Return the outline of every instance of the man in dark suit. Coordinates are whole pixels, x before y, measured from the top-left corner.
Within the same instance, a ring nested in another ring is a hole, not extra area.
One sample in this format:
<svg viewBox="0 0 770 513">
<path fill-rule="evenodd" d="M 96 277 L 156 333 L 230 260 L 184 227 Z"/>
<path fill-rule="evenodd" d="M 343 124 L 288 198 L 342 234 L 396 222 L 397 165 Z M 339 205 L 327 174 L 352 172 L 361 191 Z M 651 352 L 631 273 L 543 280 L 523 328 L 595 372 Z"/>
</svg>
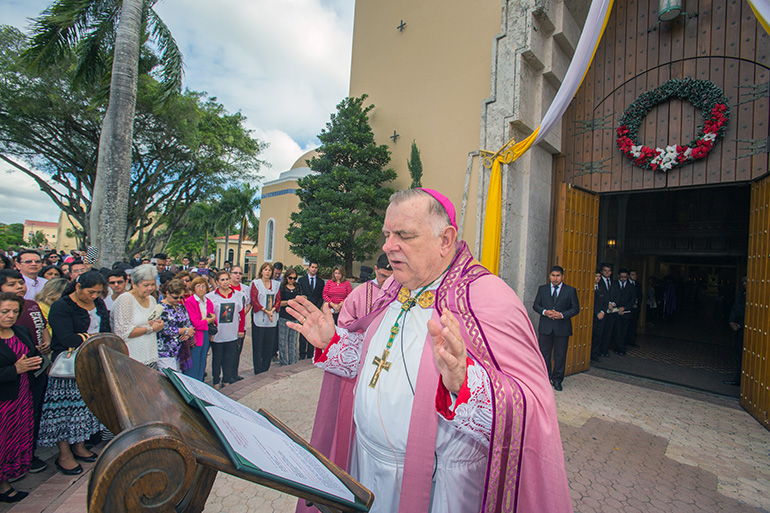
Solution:
<svg viewBox="0 0 770 513">
<path fill-rule="evenodd" d="M 591 352 L 591 360 L 597 362 L 601 361 L 599 357 L 601 357 L 604 332 L 607 321 L 607 311 L 609 304 L 609 290 L 602 278 L 600 270 L 595 273 L 594 302 L 594 310 Z"/>
<path fill-rule="evenodd" d="M 610 302 L 614 304 L 617 309 L 617 318 L 615 322 L 614 333 L 615 352 L 622 357 L 626 354 L 626 346 L 627 335 L 632 315 L 632 309 L 636 302 L 636 288 L 628 280 L 628 269 L 620 269 L 618 275 L 618 281 L 612 283 L 610 291 Z"/>
<path fill-rule="evenodd" d="M 553 266 L 550 271 L 550 283 L 539 287 L 533 306 L 534 310 L 541 316 L 538 331 L 539 346 L 547 367 L 548 373 L 555 390 L 561 391 L 564 376 L 568 344 L 568 340 L 572 333 L 571 318 L 579 313 L 580 309 L 576 289 L 563 283 L 564 271 L 560 266 Z M 551 367 L 551 358 L 552 352 L 554 361 L 553 371 Z"/>
<path fill-rule="evenodd" d="M 629 284 L 633 285 L 636 293 L 636 304 L 632 307 L 626 342 L 626 347 L 640 347 L 637 343 L 637 333 L 641 310 L 643 306 L 643 292 L 641 283 L 637 281 L 638 277 L 637 271 L 633 269 L 629 269 Z"/>
<path fill-rule="evenodd" d="M 612 269 L 610 265 L 606 263 L 601 263 L 600 270 L 601 277 L 599 283 L 599 287 L 608 299 L 607 307 L 603 321 L 602 335 L 599 356 L 605 357 L 609 357 L 609 349 L 612 339 L 615 327 L 617 315 L 615 311 L 615 304 L 611 302 L 610 292 L 613 284 L 612 278 Z"/>
<path fill-rule="evenodd" d="M 317 275 L 319 267 L 318 262 L 310 262 L 307 274 L 299 278 L 298 282 L 302 296 L 304 296 L 318 308 L 322 308 L 323 300 L 323 293 L 325 281 Z M 300 336 L 299 343 L 299 359 L 313 358 L 314 347 L 302 336 Z"/>
</svg>

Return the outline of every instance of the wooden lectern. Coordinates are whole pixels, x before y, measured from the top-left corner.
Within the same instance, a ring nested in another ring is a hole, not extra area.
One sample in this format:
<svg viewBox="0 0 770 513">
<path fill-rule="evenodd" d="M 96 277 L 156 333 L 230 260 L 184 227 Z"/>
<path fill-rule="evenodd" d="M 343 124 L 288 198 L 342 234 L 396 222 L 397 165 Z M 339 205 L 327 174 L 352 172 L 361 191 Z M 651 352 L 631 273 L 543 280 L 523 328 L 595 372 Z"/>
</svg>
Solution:
<svg viewBox="0 0 770 513">
<path fill-rule="evenodd" d="M 261 477 L 241 472 L 234 467 L 202 413 L 187 404 L 166 376 L 130 358 L 125 343 L 114 334 L 100 334 L 90 338 L 81 346 L 76 359 L 76 380 L 85 403 L 103 424 L 116 436 L 104 449 L 92 470 L 89 482 L 87 504 L 89 513 L 138 511 L 199 513 L 203 510 L 218 470 L 304 499 L 312 503 L 322 512 L 352 512 L 357 510 L 346 504 L 337 502 Z M 368 509 L 374 501 L 374 495 L 270 414 L 262 412 L 273 424 L 311 452 L 335 474 Z"/>
</svg>

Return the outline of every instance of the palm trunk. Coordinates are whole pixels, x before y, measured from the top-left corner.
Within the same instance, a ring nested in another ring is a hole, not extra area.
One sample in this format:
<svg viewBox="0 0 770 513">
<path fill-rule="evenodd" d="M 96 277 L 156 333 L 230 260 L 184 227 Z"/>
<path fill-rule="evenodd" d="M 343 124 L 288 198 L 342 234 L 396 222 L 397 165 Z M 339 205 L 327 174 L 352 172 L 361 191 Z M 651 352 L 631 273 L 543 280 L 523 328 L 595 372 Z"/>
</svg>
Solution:
<svg viewBox="0 0 770 513">
<path fill-rule="evenodd" d="M 234 265 L 241 266 L 241 262 L 242 246 L 245 234 L 247 227 L 247 219 L 245 213 L 241 225 L 238 242 L 236 259 L 237 263 Z"/>
<path fill-rule="evenodd" d="M 131 177 L 132 140 L 138 77 L 138 67 L 143 0 L 123 0 L 119 23 L 117 28 L 108 107 L 103 122 L 100 137 L 96 177 L 92 200 L 90 219 L 91 242 L 99 248 L 101 265 L 109 266 L 114 262 L 122 259 L 126 251 L 128 200 Z"/>
<path fill-rule="evenodd" d="M 220 263 L 219 268 L 220 266 L 220 269 L 224 267 L 224 262 L 228 260 L 229 239 L 230 233 L 230 228 L 229 224 L 226 228 L 224 251 L 223 259 Z"/>
</svg>

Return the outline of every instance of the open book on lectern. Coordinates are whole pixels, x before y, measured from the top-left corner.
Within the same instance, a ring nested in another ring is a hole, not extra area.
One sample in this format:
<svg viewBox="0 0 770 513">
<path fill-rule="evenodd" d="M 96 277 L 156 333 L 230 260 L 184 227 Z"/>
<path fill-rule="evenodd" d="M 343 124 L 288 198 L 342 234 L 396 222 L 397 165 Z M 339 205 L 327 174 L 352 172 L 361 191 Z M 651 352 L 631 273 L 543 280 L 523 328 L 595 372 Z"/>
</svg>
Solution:
<svg viewBox="0 0 770 513">
<path fill-rule="evenodd" d="M 171 369 L 163 369 L 165 373 L 188 403 L 199 408 L 211 425 L 237 470 L 260 476 L 346 504 L 360 511 L 369 510 L 332 471 L 312 453 L 293 440 L 285 433 L 269 421 L 261 412 L 257 412 L 225 396 L 210 386 Z"/>
</svg>

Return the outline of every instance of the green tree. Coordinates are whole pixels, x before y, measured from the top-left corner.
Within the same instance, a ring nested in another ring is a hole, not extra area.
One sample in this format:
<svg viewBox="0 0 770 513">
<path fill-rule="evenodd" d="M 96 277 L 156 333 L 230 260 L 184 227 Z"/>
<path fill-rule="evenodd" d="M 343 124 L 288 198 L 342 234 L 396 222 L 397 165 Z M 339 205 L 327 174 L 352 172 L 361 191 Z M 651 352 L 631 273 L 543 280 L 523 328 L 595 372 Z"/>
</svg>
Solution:
<svg viewBox="0 0 770 513">
<path fill-rule="evenodd" d="M 23 224 L 19 223 L 5 224 L 0 222 L 0 249 L 8 249 L 12 246 L 24 245 L 23 230 Z"/>
<path fill-rule="evenodd" d="M 200 199 L 213 198 L 222 184 L 256 180 L 261 162 L 258 157 L 265 145 L 252 138 L 250 131 L 244 128 L 245 119 L 240 113 L 230 114 L 214 99 L 198 92 L 171 93 L 161 105 L 161 100 L 166 94 L 162 84 L 146 73 L 140 77 L 133 132 L 133 154 L 126 238 L 129 242 L 120 255 L 161 248 L 184 222 L 190 207 Z M 71 86 L 71 78 L 77 63 L 74 58 L 36 73 L 30 72 L 20 61 L 20 54 L 26 49 L 26 38 L 16 29 L 0 26 L 0 158 L 34 179 L 40 188 L 66 213 L 82 227 L 84 237 L 90 233 L 89 219 L 95 187 L 100 125 L 105 106 L 92 104 L 93 90 L 86 86 Z M 148 63 L 143 68 L 151 69 L 153 56 L 146 53 Z"/>
<path fill-rule="evenodd" d="M 258 207 L 260 202 L 257 190 L 248 185 L 241 187 L 230 187 L 222 191 L 216 206 L 213 217 L 213 223 L 220 230 L 225 231 L 225 245 L 224 249 L 225 261 L 227 258 L 231 232 L 238 224 L 239 228 L 238 248 L 234 265 L 240 265 L 240 254 L 247 224 L 256 219 L 254 212 Z"/>
<path fill-rule="evenodd" d="M 291 214 L 291 223 L 286 236 L 292 252 L 308 259 L 318 261 L 322 267 L 344 263 L 347 273 L 351 275 L 353 262 L 367 259 L 377 251 L 385 210 L 393 190 L 383 185 L 397 177 L 395 171 L 385 168 L 390 160 L 390 153 L 386 145 L 376 145 L 367 114 L 374 106 L 362 107 L 367 96 L 347 98 L 337 105 L 337 111 L 318 136 L 322 143 L 318 151 L 319 155 L 307 163 L 314 173 L 298 181 L 299 211 Z"/>
<path fill-rule="evenodd" d="M 407 161 L 407 166 L 412 179 L 411 188 L 418 188 L 422 187 L 421 180 L 423 172 L 423 168 L 421 160 L 420 152 L 414 140 L 413 139 L 411 146 L 411 153 L 410 157 Z"/>
<path fill-rule="evenodd" d="M 176 44 L 167 27 L 152 9 L 156 0 L 57 0 L 34 21 L 32 43 L 27 53 L 28 62 L 39 69 L 67 59 L 72 50 L 78 55 L 75 78 L 91 84 L 101 83 L 109 77 L 109 100 L 101 125 L 97 166 L 89 215 L 90 229 L 90 242 L 100 248 L 100 258 L 105 262 L 117 261 L 125 255 L 129 209 L 129 196 L 132 174 L 132 143 L 142 38 L 150 37 L 161 51 L 162 75 L 166 96 L 181 89 L 182 58 Z"/>
<path fill-rule="evenodd" d="M 32 247 L 39 247 L 44 246 L 48 244 L 48 240 L 44 233 L 40 230 L 37 230 L 34 234 L 28 237 L 27 243 Z"/>
<path fill-rule="evenodd" d="M 175 257 L 191 256 L 196 257 L 207 256 L 215 251 L 216 247 L 214 240 L 210 236 L 212 232 L 212 221 L 214 214 L 215 205 L 213 201 L 198 201 L 191 205 L 182 223 L 172 233 L 166 246 L 166 252 Z"/>
</svg>

